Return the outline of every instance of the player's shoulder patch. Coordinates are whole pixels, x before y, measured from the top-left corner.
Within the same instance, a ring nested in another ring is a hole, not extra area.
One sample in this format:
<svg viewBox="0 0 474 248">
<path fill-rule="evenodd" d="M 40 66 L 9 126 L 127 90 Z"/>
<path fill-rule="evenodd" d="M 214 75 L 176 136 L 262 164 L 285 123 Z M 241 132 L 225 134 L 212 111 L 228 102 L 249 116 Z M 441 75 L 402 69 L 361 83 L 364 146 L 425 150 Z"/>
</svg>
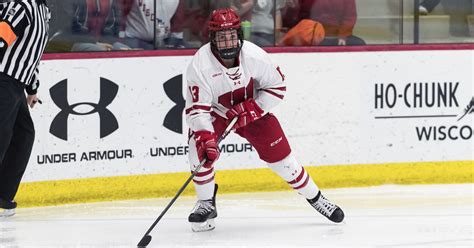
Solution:
<svg viewBox="0 0 474 248">
<path fill-rule="evenodd" d="M 9 10 L 7 14 L 7 15 L 14 16 L 16 14 L 16 10 L 12 8 L 12 9 Z"/>
</svg>

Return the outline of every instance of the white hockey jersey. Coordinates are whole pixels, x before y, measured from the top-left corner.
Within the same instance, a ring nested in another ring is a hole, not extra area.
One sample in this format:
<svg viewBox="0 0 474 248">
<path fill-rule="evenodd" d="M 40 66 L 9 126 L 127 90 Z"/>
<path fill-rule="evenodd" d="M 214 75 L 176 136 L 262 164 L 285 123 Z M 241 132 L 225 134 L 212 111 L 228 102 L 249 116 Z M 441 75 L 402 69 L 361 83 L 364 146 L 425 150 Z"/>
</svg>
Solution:
<svg viewBox="0 0 474 248">
<path fill-rule="evenodd" d="M 186 77 L 187 84 L 186 105 L 185 110 L 187 123 L 192 131 L 205 130 L 214 131 L 212 124 L 213 118 L 210 112 L 214 112 L 222 117 L 226 118 L 225 113 L 233 106 L 249 98 L 253 98 L 256 102 L 266 113 L 275 106 L 283 99 L 286 89 L 284 81 L 284 77 L 279 68 L 272 63 L 269 56 L 263 49 L 248 41 L 244 41 L 238 60 L 238 66 L 231 68 L 226 68 L 220 60 L 213 54 L 209 43 L 200 48 L 194 56 L 187 70 Z"/>
</svg>

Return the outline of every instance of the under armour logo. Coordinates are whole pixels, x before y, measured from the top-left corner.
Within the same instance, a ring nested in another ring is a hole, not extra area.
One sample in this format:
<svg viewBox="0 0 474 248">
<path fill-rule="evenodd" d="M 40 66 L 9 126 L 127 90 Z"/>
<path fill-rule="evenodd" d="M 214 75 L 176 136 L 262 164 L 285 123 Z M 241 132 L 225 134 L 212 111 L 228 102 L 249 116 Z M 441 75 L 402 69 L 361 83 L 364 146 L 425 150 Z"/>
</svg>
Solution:
<svg viewBox="0 0 474 248">
<path fill-rule="evenodd" d="M 258 117 L 255 111 L 251 110 L 253 111 L 249 111 L 250 116 L 255 119 Z"/>
<path fill-rule="evenodd" d="M 165 92 L 169 99 L 175 103 L 175 106 L 167 113 L 163 122 L 163 126 L 172 131 L 178 133 L 183 134 L 183 113 L 185 106 L 185 100 L 183 96 L 183 84 L 182 73 L 172 78 L 165 82 L 163 86 Z"/>
<path fill-rule="evenodd" d="M 67 79 L 62 80 L 50 89 L 50 94 L 54 102 L 61 110 L 56 116 L 52 122 L 50 128 L 50 133 L 59 138 L 67 141 L 68 119 L 69 115 L 88 115 L 98 113 L 100 120 L 100 138 L 104 138 L 117 130 L 119 126 L 116 118 L 106 107 L 111 104 L 117 94 L 119 86 L 107 79 L 100 77 L 100 98 L 98 103 L 82 102 L 70 105 L 67 96 Z M 74 108 L 81 105 L 88 105 L 93 108 L 91 111 L 84 113 L 75 112 Z"/>
</svg>

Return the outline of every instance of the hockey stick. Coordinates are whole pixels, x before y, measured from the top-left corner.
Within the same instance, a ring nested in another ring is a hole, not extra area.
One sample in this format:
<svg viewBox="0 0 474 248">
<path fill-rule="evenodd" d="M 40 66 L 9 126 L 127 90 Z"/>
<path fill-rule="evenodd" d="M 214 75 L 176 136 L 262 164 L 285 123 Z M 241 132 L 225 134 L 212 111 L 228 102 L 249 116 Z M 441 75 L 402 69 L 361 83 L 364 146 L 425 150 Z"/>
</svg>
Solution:
<svg viewBox="0 0 474 248">
<path fill-rule="evenodd" d="M 151 226 L 142 238 L 138 244 L 137 247 L 146 247 L 151 241 L 152 237 L 150 233 L 158 223 L 173 204 L 184 190 L 197 173 L 200 169 L 205 163 L 207 159 L 203 159 L 200 163 L 192 173 L 191 175 L 184 184 L 178 191 L 174 197 Z M 222 140 L 228 135 L 237 121 L 238 117 L 234 117 L 229 124 L 217 141 L 217 145 L 219 145 Z"/>
</svg>

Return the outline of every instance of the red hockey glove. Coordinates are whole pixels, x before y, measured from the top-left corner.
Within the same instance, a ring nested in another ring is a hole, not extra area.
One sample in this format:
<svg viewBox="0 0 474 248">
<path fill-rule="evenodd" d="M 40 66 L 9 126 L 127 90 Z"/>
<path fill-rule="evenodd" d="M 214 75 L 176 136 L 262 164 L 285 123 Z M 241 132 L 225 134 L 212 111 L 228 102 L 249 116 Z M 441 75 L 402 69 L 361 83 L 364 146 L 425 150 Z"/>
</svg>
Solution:
<svg viewBox="0 0 474 248">
<path fill-rule="evenodd" d="M 220 153 L 217 144 L 217 139 L 216 135 L 212 132 L 207 131 L 203 130 L 204 131 L 195 131 L 194 137 L 196 144 L 197 152 L 199 160 L 201 161 L 205 159 L 207 160 L 203 167 L 207 168 L 211 168 L 213 163 L 219 158 Z"/>
<path fill-rule="evenodd" d="M 233 119 L 234 117 L 238 116 L 238 120 L 233 129 L 237 129 L 245 126 L 261 117 L 264 111 L 258 106 L 254 100 L 255 99 L 247 99 L 245 101 L 233 106 L 233 108 L 226 112 L 226 115 L 229 120 Z"/>
</svg>

